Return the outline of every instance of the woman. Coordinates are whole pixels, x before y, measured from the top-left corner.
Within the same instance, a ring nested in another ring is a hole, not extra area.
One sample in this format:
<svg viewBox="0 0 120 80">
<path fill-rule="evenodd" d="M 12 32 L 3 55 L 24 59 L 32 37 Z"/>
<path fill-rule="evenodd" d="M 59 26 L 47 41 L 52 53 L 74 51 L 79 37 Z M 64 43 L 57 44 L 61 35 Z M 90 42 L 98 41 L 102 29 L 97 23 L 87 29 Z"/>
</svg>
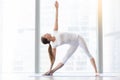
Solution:
<svg viewBox="0 0 120 80">
<path fill-rule="evenodd" d="M 97 74 L 97 70 L 94 58 L 93 58 L 89 52 L 89 51 L 83 38 L 79 35 L 71 33 L 59 33 L 58 30 L 58 9 L 59 5 L 57 1 L 55 3 L 56 12 L 55 25 L 53 31 L 54 29 L 54 34 L 52 35 L 48 33 L 44 34 L 41 38 L 42 43 L 45 44 L 49 44 L 49 46 L 48 50 L 50 58 L 51 64 L 50 70 L 44 74 L 44 75 L 48 76 L 53 75 L 54 72 L 62 67 L 73 53 L 75 52 L 78 46 L 81 46 L 83 48 L 90 59 L 91 62 L 94 68 L 96 74 Z M 60 62 L 56 67 L 52 69 L 53 65 L 55 61 L 56 52 L 56 48 L 61 45 L 63 44 L 69 44 L 70 46 L 70 47 L 67 52 L 63 59 Z"/>
</svg>

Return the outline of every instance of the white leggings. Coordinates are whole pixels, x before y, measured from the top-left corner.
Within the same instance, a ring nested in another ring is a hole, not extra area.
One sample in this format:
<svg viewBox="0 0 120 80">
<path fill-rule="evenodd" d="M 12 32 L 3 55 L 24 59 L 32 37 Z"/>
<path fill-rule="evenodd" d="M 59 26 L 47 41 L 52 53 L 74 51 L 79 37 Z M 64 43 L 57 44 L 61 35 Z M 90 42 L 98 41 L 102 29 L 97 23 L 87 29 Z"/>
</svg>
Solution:
<svg viewBox="0 0 120 80">
<path fill-rule="evenodd" d="M 91 60 L 92 56 L 89 51 L 85 42 L 83 38 L 79 36 L 78 39 L 78 41 L 73 44 L 70 44 L 70 48 L 68 50 L 66 54 L 62 59 L 60 62 L 64 64 L 66 63 L 66 62 L 76 50 L 78 46 L 79 46 L 84 49 L 85 52 L 87 56 L 88 56 Z"/>
</svg>

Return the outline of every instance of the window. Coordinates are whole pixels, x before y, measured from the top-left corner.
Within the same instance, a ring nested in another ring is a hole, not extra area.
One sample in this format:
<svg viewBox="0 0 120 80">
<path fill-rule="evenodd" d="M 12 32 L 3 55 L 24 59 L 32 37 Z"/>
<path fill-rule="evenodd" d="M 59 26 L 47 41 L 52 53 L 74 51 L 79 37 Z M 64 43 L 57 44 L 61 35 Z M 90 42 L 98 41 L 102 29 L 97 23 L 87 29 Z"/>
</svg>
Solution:
<svg viewBox="0 0 120 80">
<path fill-rule="evenodd" d="M 35 2 L 31 0 L 10 0 L 12 1 L 7 0 L 3 0 L 2 3 L 2 18 L 3 18 L 2 22 L 3 26 L 2 29 L 3 35 L 2 33 L 3 44 L 2 63 L 2 71 L 5 72 L 9 73 L 14 72 L 34 72 L 34 67 L 35 61 L 34 63 L 35 47 L 35 28 Z"/>
<path fill-rule="evenodd" d="M 120 46 L 120 23 L 119 25 L 120 17 L 120 9 L 119 11 L 120 4 L 119 6 L 120 1 L 118 0 L 103 0 L 103 41 L 104 39 L 103 48 L 103 64 L 104 72 L 120 72 L 120 64 L 119 60 L 120 54 L 119 54 L 120 52 L 120 48 L 119 50 Z"/>
<path fill-rule="evenodd" d="M 66 31 L 80 34 L 85 40 L 87 44 L 91 54 L 96 58 L 97 58 L 97 1 L 95 0 L 74 0 L 76 1 L 70 0 L 62 0 L 60 1 L 59 2 L 59 31 Z M 94 72 L 94 70 L 92 67 L 88 58 L 85 54 L 83 50 L 80 48 L 78 48 L 76 52 L 73 55 L 67 62 L 64 67 L 57 71 L 58 72 Z M 54 2 L 56 1 L 44 0 L 40 0 L 40 32 L 41 36 L 45 33 L 52 32 L 54 24 L 55 16 L 55 11 Z M 41 43 L 40 48 L 40 72 L 44 72 L 49 69 L 49 63 L 50 65 L 47 49 L 48 46 Z M 67 48 L 68 50 L 68 45 L 64 45 L 58 48 L 57 49 L 57 53 L 55 65 L 57 65 L 57 64 L 61 58 L 62 57 L 63 57 L 66 52 Z"/>
</svg>

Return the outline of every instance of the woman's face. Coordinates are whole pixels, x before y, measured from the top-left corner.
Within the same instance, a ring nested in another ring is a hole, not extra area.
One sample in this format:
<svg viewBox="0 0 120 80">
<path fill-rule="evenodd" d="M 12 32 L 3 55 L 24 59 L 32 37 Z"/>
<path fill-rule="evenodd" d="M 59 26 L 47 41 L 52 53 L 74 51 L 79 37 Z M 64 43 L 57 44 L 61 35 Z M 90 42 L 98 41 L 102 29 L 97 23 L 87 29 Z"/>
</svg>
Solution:
<svg viewBox="0 0 120 80">
<path fill-rule="evenodd" d="M 49 40 L 51 38 L 51 34 L 47 33 L 43 35 L 43 37 Z"/>
</svg>

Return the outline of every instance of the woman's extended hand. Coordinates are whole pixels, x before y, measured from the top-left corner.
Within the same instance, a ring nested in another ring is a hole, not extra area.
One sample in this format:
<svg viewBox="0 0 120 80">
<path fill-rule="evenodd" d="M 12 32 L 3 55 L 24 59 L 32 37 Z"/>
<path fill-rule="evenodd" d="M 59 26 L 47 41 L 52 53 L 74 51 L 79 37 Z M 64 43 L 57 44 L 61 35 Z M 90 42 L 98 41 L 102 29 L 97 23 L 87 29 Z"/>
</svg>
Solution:
<svg viewBox="0 0 120 80">
<path fill-rule="evenodd" d="M 53 74 L 53 72 L 51 71 L 49 71 L 45 73 L 44 72 L 43 76 L 52 76 Z"/>
<path fill-rule="evenodd" d="M 59 6 L 59 5 L 58 1 L 55 1 L 55 7 L 58 8 Z"/>
</svg>

